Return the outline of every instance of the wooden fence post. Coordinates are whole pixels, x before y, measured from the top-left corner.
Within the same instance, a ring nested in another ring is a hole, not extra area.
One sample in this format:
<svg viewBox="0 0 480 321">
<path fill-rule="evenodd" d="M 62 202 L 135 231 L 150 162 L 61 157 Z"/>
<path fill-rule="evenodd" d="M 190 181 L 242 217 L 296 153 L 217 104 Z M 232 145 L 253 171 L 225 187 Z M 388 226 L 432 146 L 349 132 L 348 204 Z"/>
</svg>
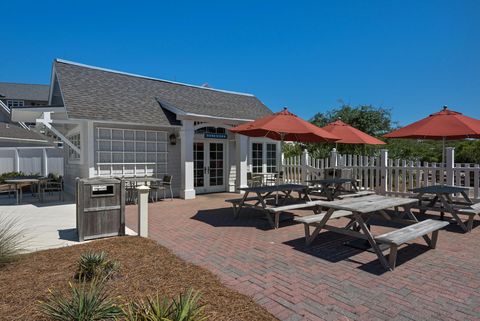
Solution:
<svg viewBox="0 0 480 321">
<path fill-rule="evenodd" d="M 304 149 L 302 154 L 301 163 L 301 183 L 304 184 L 308 178 L 308 171 L 309 159 L 309 155 L 307 149 Z"/>
<path fill-rule="evenodd" d="M 381 149 L 380 152 L 381 153 L 380 158 L 380 184 L 379 191 L 381 194 L 385 194 L 388 190 L 388 178 L 389 180 L 387 166 L 388 168 L 388 150 L 386 149 Z"/>
<path fill-rule="evenodd" d="M 148 186 L 142 185 L 137 187 L 138 197 L 138 235 L 142 237 L 148 237 L 148 200 L 149 192 L 150 188 Z"/>
<path fill-rule="evenodd" d="M 446 175 L 446 184 L 449 185 L 454 185 L 454 178 L 455 158 L 455 148 L 453 147 L 446 147 L 446 164 L 445 162 L 446 169 L 445 167 Z M 443 176 L 442 178 L 442 183 L 443 181 Z"/>
</svg>

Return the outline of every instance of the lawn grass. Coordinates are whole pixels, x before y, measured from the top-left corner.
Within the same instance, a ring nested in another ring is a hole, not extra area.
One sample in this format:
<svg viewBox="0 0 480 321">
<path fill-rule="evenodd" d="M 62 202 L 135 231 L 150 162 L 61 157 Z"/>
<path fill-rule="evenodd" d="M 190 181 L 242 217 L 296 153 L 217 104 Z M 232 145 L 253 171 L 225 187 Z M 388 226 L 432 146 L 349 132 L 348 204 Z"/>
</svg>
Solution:
<svg viewBox="0 0 480 321">
<path fill-rule="evenodd" d="M 201 291 L 202 297 L 200 302 L 206 305 L 205 310 L 211 320 L 277 320 L 250 298 L 224 286 L 214 274 L 201 267 L 188 263 L 177 257 L 170 251 L 151 240 L 137 237 L 120 237 L 96 241 L 79 245 L 22 255 L 18 260 L 0 269 L 0 320 L 43 320 L 39 312 L 37 302 L 49 297 L 48 289 L 68 290 L 68 282 L 72 282 L 80 254 L 87 251 L 106 251 L 110 259 L 120 261 L 120 269 L 114 278 L 108 282 L 107 289 L 109 293 L 123 303 L 158 293 L 171 297 L 177 296 L 180 292 L 190 288 Z"/>
</svg>

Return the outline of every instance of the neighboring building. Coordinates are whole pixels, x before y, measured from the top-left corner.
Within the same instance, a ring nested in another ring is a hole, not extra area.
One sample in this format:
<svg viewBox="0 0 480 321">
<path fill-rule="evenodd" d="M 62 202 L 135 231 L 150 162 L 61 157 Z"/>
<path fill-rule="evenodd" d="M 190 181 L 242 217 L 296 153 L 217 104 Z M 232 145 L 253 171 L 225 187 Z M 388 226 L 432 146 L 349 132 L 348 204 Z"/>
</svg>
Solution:
<svg viewBox="0 0 480 321">
<path fill-rule="evenodd" d="M 280 143 L 261 138 L 249 138 L 228 132 L 230 127 L 273 113 L 253 95 L 213 89 L 114 71 L 56 59 L 53 64 L 49 98 L 49 104 L 62 107 L 13 108 L 12 119 L 16 121 L 33 122 L 44 125 L 55 135 L 64 141 L 66 187 L 72 192 L 74 177 L 115 176 L 113 177 L 150 175 L 161 177 L 166 173 L 174 176 L 174 193 L 184 198 L 194 198 L 197 193 L 235 191 L 238 186 L 246 186 L 247 171 L 260 172 L 276 172 L 280 161 Z"/>
<path fill-rule="evenodd" d="M 9 108 L 13 107 L 36 106 L 44 106 L 48 104 L 49 90 L 49 85 L 35 84 L 26 84 L 14 83 L 0 82 L 0 100 Z"/>
</svg>

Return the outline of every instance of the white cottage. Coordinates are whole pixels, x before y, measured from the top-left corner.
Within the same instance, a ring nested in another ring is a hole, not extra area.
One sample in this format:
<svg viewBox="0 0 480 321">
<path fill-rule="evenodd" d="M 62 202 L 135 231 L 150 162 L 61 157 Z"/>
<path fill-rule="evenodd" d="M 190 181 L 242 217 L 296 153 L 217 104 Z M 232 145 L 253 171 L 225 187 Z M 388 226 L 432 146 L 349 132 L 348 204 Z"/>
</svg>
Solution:
<svg viewBox="0 0 480 321">
<path fill-rule="evenodd" d="M 271 110 L 253 95 L 209 88 L 158 79 L 100 68 L 57 59 L 53 63 L 49 100 L 49 106 L 32 108 L 13 108 L 12 117 L 14 121 L 36 122 L 38 127 L 44 128 L 65 142 L 65 172 L 66 190 L 73 192 L 75 177 L 120 176 L 152 176 L 161 177 L 166 174 L 173 175 L 174 194 L 186 199 L 194 198 L 196 194 L 213 192 L 234 191 L 241 186 L 246 186 L 247 172 L 276 172 L 280 162 L 280 147 L 278 142 L 260 138 L 250 138 L 228 132 L 230 127 L 271 114 Z"/>
</svg>

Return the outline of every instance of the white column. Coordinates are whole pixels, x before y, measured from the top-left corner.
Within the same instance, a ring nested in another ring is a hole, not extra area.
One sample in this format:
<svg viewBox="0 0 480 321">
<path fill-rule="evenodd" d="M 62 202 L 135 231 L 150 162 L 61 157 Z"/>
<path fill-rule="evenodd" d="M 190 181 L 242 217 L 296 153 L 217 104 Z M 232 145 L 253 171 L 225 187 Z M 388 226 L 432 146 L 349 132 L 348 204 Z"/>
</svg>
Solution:
<svg viewBox="0 0 480 321">
<path fill-rule="evenodd" d="M 337 148 L 333 148 L 331 152 L 330 163 L 330 167 L 336 168 L 338 164 L 338 153 L 336 149 Z"/>
<path fill-rule="evenodd" d="M 301 163 L 301 175 L 302 185 L 303 183 L 304 185 L 308 178 L 308 173 L 309 155 L 307 149 L 304 149 L 302 154 Z"/>
<path fill-rule="evenodd" d="M 150 188 L 147 186 L 142 185 L 142 186 L 137 187 L 138 195 L 138 235 L 142 237 L 148 237 L 148 196 Z"/>
<path fill-rule="evenodd" d="M 185 199 L 191 199 L 195 198 L 194 179 L 193 149 L 194 137 L 194 125 L 193 121 L 188 120 L 184 120 L 182 128 L 180 132 L 181 156 L 181 187 L 180 196 Z"/>
<path fill-rule="evenodd" d="M 42 152 L 42 175 L 44 176 L 48 176 L 48 155 L 45 147 L 44 149 L 43 147 Z"/>
<path fill-rule="evenodd" d="M 387 168 L 388 164 L 388 150 L 386 149 L 381 149 L 380 152 L 380 185 L 378 191 L 378 192 L 383 195 L 387 193 L 388 187 L 388 172 Z"/>
<path fill-rule="evenodd" d="M 246 136 L 237 134 L 235 135 L 236 143 L 236 182 L 237 188 L 241 188 L 248 187 L 247 180 L 248 163 L 247 162 L 248 156 L 248 152 L 249 138 Z"/>
<path fill-rule="evenodd" d="M 449 185 L 454 185 L 454 178 L 455 158 L 455 148 L 453 147 L 447 147 L 445 148 L 446 156 L 446 184 Z M 443 183 L 443 178 L 442 181 Z"/>
<path fill-rule="evenodd" d="M 18 148 L 14 148 L 14 167 L 15 165 L 14 169 L 16 172 L 20 172 L 20 159 L 19 155 Z"/>
<path fill-rule="evenodd" d="M 84 146 L 81 146 L 81 149 L 84 154 L 85 163 L 88 170 L 88 177 L 95 177 L 95 147 L 94 130 L 94 126 L 92 121 L 88 121 L 85 125 L 85 133 Z"/>
</svg>

